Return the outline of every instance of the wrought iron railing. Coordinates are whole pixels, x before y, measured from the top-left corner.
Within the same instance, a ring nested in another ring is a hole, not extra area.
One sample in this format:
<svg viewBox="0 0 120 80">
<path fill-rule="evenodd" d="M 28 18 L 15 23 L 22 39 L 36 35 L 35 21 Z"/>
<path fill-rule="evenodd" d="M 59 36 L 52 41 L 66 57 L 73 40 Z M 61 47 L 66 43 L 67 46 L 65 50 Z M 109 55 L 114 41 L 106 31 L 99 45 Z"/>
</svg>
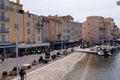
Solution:
<svg viewBox="0 0 120 80">
<path fill-rule="evenodd" d="M 10 31 L 7 29 L 0 29 L 0 33 L 8 33 Z"/>
<path fill-rule="evenodd" d="M 9 21 L 9 18 L 7 17 L 0 16 L 0 21 Z"/>
</svg>

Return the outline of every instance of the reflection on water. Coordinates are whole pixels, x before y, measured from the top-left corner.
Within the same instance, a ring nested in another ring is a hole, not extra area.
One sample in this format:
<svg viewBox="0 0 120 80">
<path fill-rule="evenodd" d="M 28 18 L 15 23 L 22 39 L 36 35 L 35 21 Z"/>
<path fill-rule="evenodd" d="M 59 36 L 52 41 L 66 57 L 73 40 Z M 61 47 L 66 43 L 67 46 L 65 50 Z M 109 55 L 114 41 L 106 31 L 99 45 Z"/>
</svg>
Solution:
<svg viewBox="0 0 120 80">
<path fill-rule="evenodd" d="M 120 80 L 120 51 L 118 52 L 117 52 L 113 54 L 107 58 L 103 56 L 92 55 L 92 58 L 90 62 L 87 66 L 87 69 L 86 69 L 85 68 L 88 61 L 89 57 L 91 54 L 87 54 L 85 58 L 76 64 L 73 70 L 68 74 L 67 74 L 63 80 L 83 80 L 80 78 L 84 76 L 85 78 L 83 79 L 86 80 Z M 85 76 L 83 75 L 83 73 L 87 75 Z M 86 71 L 85 73 L 85 69 Z"/>
</svg>

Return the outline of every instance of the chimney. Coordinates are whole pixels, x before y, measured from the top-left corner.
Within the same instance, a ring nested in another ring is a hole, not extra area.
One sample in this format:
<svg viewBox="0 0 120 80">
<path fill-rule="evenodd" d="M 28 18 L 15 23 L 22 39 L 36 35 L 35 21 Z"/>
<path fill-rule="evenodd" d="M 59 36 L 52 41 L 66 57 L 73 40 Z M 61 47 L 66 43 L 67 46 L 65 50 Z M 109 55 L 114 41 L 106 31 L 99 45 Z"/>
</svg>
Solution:
<svg viewBox="0 0 120 80">
<path fill-rule="evenodd" d="M 19 4 L 20 4 L 20 0 L 16 0 L 16 3 Z"/>
</svg>

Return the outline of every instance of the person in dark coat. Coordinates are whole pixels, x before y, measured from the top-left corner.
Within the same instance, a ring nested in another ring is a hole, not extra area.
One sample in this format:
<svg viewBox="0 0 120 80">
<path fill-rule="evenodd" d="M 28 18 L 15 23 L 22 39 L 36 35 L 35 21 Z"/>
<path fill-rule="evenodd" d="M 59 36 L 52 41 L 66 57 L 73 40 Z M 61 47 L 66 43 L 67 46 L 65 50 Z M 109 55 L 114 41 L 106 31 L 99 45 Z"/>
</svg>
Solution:
<svg viewBox="0 0 120 80">
<path fill-rule="evenodd" d="M 4 57 L 3 58 L 2 56 L 1 61 L 4 62 Z"/>
<path fill-rule="evenodd" d="M 20 71 L 19 70 L 20 80 L 25 80 L 26 73 L 24 69 L 22 67 Z"/>
</svg>

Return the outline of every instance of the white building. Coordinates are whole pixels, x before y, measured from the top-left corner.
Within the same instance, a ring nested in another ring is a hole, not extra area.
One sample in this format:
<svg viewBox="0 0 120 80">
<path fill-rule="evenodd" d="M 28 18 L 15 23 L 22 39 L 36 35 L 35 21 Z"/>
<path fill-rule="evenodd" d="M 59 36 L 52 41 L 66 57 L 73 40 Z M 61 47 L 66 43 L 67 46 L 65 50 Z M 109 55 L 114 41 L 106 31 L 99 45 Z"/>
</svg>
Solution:
<svg viewBox="0 0 120 80">
<path fill-rule="evenodd" d="M 62 40 L 71 42 L 75 42 L 80 40 L 81 38 L 82 40 L 82 24 L 78 22 L 73 22 L 73 18 L 70 16 L 65 16 L 60 18 L 63 19 L 61 21 L 61 25 L 60 26 L 62 27 L 59 27 L 63 29 L 59 29 L 62 33 Z"/>
</svg>

